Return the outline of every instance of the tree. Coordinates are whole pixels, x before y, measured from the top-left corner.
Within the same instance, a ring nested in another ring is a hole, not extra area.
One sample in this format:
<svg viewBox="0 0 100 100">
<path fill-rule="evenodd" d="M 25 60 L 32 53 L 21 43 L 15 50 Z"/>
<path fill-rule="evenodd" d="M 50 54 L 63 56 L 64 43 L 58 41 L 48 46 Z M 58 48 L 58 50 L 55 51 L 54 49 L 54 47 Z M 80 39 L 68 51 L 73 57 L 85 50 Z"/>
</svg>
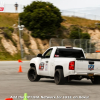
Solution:
<svg viewBox="0 0 100 100">
<path fill-rule="evenodd" d="M 61 26 L 60 24 L 62 21 L 61 13 L 60 10 L 51 3 L 47 2 L 37 1 L 32 2 L 30 5 L 29 5 L 25 7 L 24 8 L 24 12 L 20 13 L 19 16 L 22 23 L 23 25 L 24 23 L 25 27 L 31 31 L 32 31 L 32 34 L 30 34 L 34 37 L 38 37 L 43 39 L 45 38 L 49 38 L 53 36 L 54 34 L 55 36 L 55 31 Z"/>
</svg>

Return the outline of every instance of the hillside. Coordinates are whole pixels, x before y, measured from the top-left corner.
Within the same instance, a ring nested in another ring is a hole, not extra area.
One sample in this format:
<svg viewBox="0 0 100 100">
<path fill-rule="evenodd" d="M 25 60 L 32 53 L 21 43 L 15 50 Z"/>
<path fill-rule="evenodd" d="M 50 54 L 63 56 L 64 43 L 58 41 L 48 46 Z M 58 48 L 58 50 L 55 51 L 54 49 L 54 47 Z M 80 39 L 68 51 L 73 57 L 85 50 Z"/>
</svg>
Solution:
<svg viewBox="0 0 100 100">
<path fill-rule="evenodd" d="M 64 27 L 63 28 L 67 29 L 71 27 L 69 26 L 71 26 L 75 25 L 80 27 L 84 32 L 88 32 L 90 34 L 90 38 L 93 39 L 97 39 L 95 40 L 100 39 L 100 25 L 96 25 L 96 23 L 100 23 L 100 21 L 94 20 L 84 19 L 86 18 L 73 17 L 63 16 L 61 17 L 65 20 L 60 24 Z"/>
<path fill-rule="evenodd" d="M 19 41 L 19 34 L 17 24 L 18 26 L 18 14 L 6 13 L 0 13 L 0 60 L 16 60 L 21 58 L 20 46 Z M 99 37 L 100 31 L 99 32 L 100 27 L 99 26 L 95 26 L 95 23 L 100 23 L 100 21 L 90 20 L 89 20 L 82 18 L 74 17 L 70 17 L 62 16 L 64 20 L 61 24 L 63 26 L 61 27 L 64 35 L 60 37 L 62 38 L 66 38 L 69 36 L 67 35 L 65 30 L 69 28 L 72 25 L 77 25 L 82 28 L 90 34 L 93 39 L 100 39 L 100 35 Z M 31 55 L 35 56 L 39 53 L 43 53 L 49 46 L 49 40 L 45 39 L 46 40 L 42 40 L 38 38 L 34 38 L 30 36 L 31 32 L 24 28 L 23 32 L 22 33 L 22 37 L 21 41 L 23 52 L 23 56 L 25 60 L 28 56 L 26 55 Z M 64 36 L 65 35 L 67 36 Z"/>
<path fill-rule="evenodd" d="M 19 37 L 18 28 L 16 27 L 14 27 L 14 30 L 11 34 L 11 30 L 10 32 L 9 28 L 1 28 L 0 31 L 0 60 L 9 60 L 7 59 L 12 60 L 16 60 L 21 58 L 20 51 L 20 46 L 19 42 L 20 44 Z M 46 40 L 42 40 L 38 38 L 33 38 L 30 34 L 26 33 L 29 31 L 25 29 L 24 29 L 22 34 L 21 37 L 22 37 L 21 39 L 21 43 L 23 51 L 22 50 L 23 58 L 26 59 L 26 55 L 33 55 L 35 56 L 39 53 L 43 53 L 45 50 L 46 49 L 49 47 L 49 41 L 45 39 Z"/>
</svg>

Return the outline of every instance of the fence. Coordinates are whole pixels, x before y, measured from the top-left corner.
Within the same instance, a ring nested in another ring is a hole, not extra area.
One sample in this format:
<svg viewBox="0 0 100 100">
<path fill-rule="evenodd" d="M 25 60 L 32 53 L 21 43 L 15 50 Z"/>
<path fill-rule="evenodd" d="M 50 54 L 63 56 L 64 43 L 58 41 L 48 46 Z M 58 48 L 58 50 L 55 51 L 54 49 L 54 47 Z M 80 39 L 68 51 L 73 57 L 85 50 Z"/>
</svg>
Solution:
<svg viewBox="0 0 100 100">
<path fill-rule="evenodd" d="M 85 54 L 87 58 L 99 58 L 100 60 L 100 53 L 96 53 L 97 50 L 100 50 L 100 40 L 86 39 L 63 39 L 51 38 L 49 42 L 49 45 L 50 47 L 55 46 L 63 46 L 74 47 L 78 47 L 83 48 Z M 44 48 L 46 49 L 23 49 L 22 54 L 23 52 L 23 59 L 30 59 L 34 57 L 36 57 L 36 55 L 40 53 L 45 53 L 43 52 L 49 48 Z"/>
<path fill-rule="evenodd" d="M 62 10 L 61 11 L 63 16 L 67 16 L 71 17 L 72 16 L 84 18 L 94 20 L 100 20 L 100 16 L 99 15 L 95 15 L 86 13 L 82 13 L 74 11 Z"/>
<path fill-rule="evenodd" d="M 100 16 L 98 15 L 89 14 L 85 13 L 82 13 L 74 11 L 64 10 L 60 10 L 62 15 L 67 16 L 71 16 L 80 17 L 93 20 L 100 20 Z M 23 12 L 23 9 L 24 5 L 18 4 L 18 8 L 16 12 L 15 4 L 3 4 L 4 9 L 5 10 L 1 11 L 0 12 L 4 12 L 15 13 L 19 13 Z"/>
<path fill-rule="evenodd" d="M 45 49 L 25 49 L 24 48 L 22 52 L 23 54 L 23 59 L 28 59 L 29 60 L 37 56 L 39 53 L 43 54 L 48 48 Z M 27 50 L 27 54 L 26 51 L 26 50 Z"/>
<path fill-rule="evenodd" d="M 86 53 L 95 53 L 96 50 L 100 50 L 100 40 L 88 39 L 61 39 L 51 38 L 49 42 L 50 47 L 53 46 L 67 46 L 71 47 L 69 46 L 74 47 L 78 47 L 83 48 Z"/>
</svg>

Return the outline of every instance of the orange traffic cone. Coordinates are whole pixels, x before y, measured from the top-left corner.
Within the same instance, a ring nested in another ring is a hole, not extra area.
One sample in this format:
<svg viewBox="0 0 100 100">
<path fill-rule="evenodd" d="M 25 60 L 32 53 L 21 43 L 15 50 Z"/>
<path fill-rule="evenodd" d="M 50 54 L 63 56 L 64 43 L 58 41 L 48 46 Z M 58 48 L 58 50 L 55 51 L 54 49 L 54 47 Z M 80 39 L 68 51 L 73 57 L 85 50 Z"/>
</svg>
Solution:
<svg viewBox="0 0 100 100">
<path fill-rule="evenodd" d="M 19 60 L 17 61 L 20 63 L 23 61 Z"/>
<path fill-rule="evenodd" d="M 20 64 L 19 69 L 18 73 L 19 72 L 22 72 L 22 68 Z"/>
</svg>

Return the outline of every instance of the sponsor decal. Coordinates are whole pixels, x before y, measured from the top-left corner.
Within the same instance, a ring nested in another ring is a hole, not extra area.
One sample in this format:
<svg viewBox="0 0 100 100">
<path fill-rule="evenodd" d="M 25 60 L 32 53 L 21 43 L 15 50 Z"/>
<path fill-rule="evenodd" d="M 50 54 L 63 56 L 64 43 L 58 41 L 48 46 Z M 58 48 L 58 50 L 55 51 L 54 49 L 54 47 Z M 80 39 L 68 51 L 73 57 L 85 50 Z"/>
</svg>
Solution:
<svg viewBox="0 0 100 100">
<path fill-rule="evenodd" d="M 46 63 L 45 67 L 45 71 L 49 70 L 48 69 L 48 64 Z"/>
<path fill-rule="evenodd" d="M 44 68 L 44 63 L 42 61 L 39 65 L 39 70 L 43 70 Z"/>
<path fill-rule="evenodd" d="M 59 55 L 55 55 L 55 57 L 59 57 Z"/>
<path fill-rule="evenodd" d="M 0 2 L 0 11 L 4 11 L 4 3 L 2 2 Z"/>
<path fill-rule="evenodd" d="M 94 65 L 90 64 L 89 66 L 88 64 L 88 70 L 94 70 Z"/>
</svg>

